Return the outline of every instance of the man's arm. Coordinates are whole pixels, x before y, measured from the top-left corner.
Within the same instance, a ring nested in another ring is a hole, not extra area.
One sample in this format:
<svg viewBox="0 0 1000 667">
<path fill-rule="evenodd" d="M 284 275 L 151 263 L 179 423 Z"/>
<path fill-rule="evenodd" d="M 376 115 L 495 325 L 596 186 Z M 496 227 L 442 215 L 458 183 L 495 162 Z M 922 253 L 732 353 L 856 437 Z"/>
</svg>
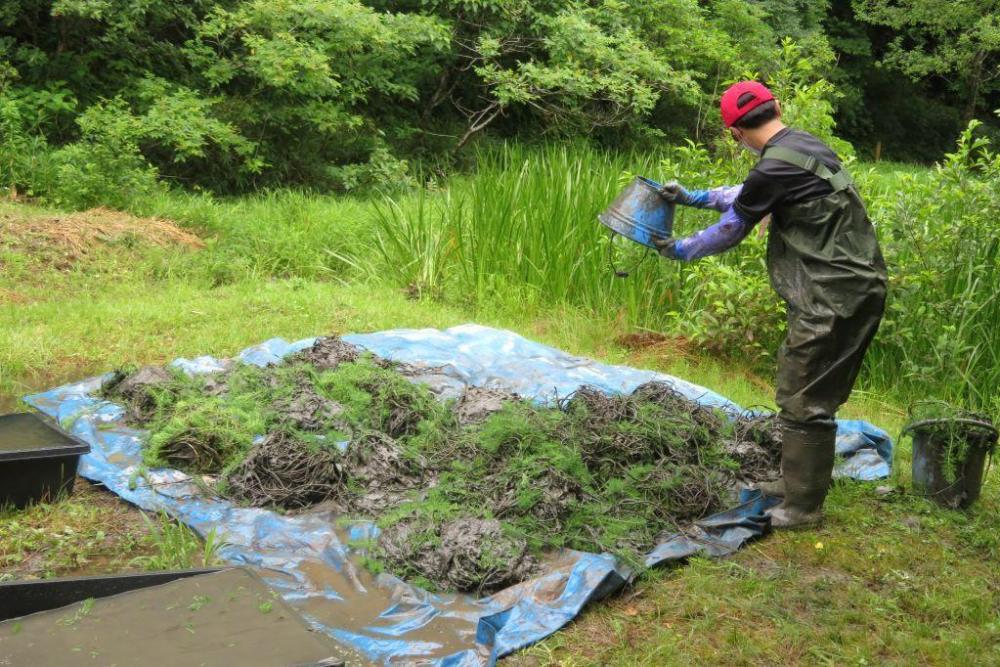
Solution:
<svg viewBox="0 0 1000 667">
<path fill-rule="evenodd" d="M 673 181 L 661 187 L 660 193 L 663 198 L 671 202 L 696 208 L 707 208 L 716 210 L 723 213 L 731 207 L 743 189 L 743 185 L 727 186 L 722 186 L 706 190 L 687 190 L 677 182 Z"/>
<path fill-rule="evenodd" d="M 669 239 L 654 241 L 661 254 L 669 258 L 690 261 L 721 253 L 739 244 L 748 234 L 754 225 L 748 222 L 730 205 L 722 215 L 717 223 L 691 236 L 681 239 Z"/>
</svg>

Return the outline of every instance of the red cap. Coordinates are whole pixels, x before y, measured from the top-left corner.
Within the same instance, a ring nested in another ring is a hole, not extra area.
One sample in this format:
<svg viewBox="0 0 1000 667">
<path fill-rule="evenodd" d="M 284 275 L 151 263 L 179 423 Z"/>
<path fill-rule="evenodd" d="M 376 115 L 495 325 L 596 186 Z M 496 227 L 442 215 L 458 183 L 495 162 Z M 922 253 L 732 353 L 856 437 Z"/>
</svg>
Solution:
<svg viewBox="0 0 1000 667">
<path fill-rule="evenodd" d="M 761 83 L 754 81 L 742 81 L 732 85 L 723 94 L 720 101 L 720 108 L 723 122 L 726 128 L 731 127 L 745 115 L 762 104 L 775 99 L 770 90 Z M 753 97 L 745 101 L 740 106 L 738 102 L 745 94 L 749 94 Z"/>
</svg>

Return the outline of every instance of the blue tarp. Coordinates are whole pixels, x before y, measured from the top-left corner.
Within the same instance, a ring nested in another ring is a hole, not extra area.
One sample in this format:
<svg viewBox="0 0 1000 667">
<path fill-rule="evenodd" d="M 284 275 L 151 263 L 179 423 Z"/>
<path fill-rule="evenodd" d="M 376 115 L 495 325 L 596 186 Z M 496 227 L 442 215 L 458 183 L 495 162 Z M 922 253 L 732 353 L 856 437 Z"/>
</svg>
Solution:
<svg viewBox="0 0 1000 667">
<path fill-rule="evenodd" d="M 422 664 L 448 667 L 490 665 L 503 656 L 546 637 L 575 617 L 586 604 L 616 591 L 626 583 L 631 573 L 608 555 L 574 552 L 563 553 L 543 575 L 485 598 L 432 594 L 385 574 L 374 577 L 350 561 L 348 543 L 375 534 L 376 528 L 366 521 L 343 525 L 329 511 L 287 515 L 263 509 L 247 508 L 207 495 L 198 481 L 174 469 L 154 469 L 137 481 L 144 433 L 123 425 L 124 408 L 96 397 L 102 378 L 95 378 L 28 397 L 26 401 L 90 444 L 93 450 L 81 460 L 80 473 L 144 509 L 167 512 L 205 536 L 213 533 L 222 543 L 218 556 L 228 563 L 252 566 L 315 626 L 357 652 L 358 660 L 386 664 Z M 575 357 L 510 332 L 468 324 L 446 330 L 397 330 L 343 337 L 380 356 L 419 367 L 425 373 L 418 377 L 442 397 L 457 396 L 466 385 L 506 389 L 544 402 L 566 396 L 586 383 L 610 392 L 629 392 L 646 381 L 667 381 L 687 397 L 735 413 L 741 408 L 726 398 L 703 387 L 667 375 Z M 715 556 L 729 554 L 767 529 L 763 501 L 745 493 L 744 504 L 700 522 L 656 546 L 645 560 L 649 566 L 701 553 Z M 888 476 L 893 446 L 888 434 L 864 421 L 840 421 L 836 449 L 845 456 L 835 474 L 868 480 Z M 295 342 L 273 339 L 243 351 L 239 360 L 263 366 L 311 345 L 314 338 Z M 175 360 L 174 364 L 192 374 L 220 370 L 223 362 L 211 357 Z"/>
</svg>

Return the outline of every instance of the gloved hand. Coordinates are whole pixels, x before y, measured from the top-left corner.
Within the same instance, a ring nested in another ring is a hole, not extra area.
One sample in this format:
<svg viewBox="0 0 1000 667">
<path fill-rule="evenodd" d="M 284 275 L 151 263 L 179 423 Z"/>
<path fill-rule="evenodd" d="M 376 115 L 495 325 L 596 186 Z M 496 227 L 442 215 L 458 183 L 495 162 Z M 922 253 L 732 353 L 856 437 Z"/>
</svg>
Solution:
<svg viewBox="0 0 1000 667">
<path fill-rule="evenodd" d="M 691 194 L 682 186 L 676 181 L 671 181 L 659 187 L 659 194 L 664 200 L 671 203 L 675 203 L 683 205 L 691 205 Z"/>
<path fill-rule="evenodd" d="M 682 205 L 698 208 L 709 208 L 717 210 L 721 213 L 730 208 L 742 190 L 742 185 L 717 187 L 709 190 L 688 190 L 675 181 L 671 181 L 660 187 L 659 195 L 666 201 Z"/>
<path fill-rule="evenodd" d="M 660 255 L 669 259 L 677 259 L 676 248 L 676 239 L 672 237 L 665 238 L 653 237 L 651 240 Z"/>
</svg>

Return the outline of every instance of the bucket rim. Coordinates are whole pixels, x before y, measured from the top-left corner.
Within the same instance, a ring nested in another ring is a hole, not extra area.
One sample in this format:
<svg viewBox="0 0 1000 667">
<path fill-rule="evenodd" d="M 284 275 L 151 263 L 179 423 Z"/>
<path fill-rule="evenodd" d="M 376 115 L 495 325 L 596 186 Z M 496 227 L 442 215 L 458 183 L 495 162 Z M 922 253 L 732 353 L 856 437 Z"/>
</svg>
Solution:
<svg viewBox="0 0 1000 667">
<path fill-rule="evenodd" d="M 636 176 L 636 182 L 649 187 L 657 191 L 658 192 L 662 188 L 662 184 L 649 178 L 642 176 Z"/>
<path fill-rule="evenodd" d="M 947 417 L 941 417 L 937 418 L 931 418 L 915 421 L 908 424 L 902 429 L 901 436 L 928 427 L 943 424 L 961 424 L 982 429 L 992 434 L 993 441 L 989 446 L 995 445 L 1000 433 L 994 425 L 988 421 L 971 418 Z"/>
</svg>

